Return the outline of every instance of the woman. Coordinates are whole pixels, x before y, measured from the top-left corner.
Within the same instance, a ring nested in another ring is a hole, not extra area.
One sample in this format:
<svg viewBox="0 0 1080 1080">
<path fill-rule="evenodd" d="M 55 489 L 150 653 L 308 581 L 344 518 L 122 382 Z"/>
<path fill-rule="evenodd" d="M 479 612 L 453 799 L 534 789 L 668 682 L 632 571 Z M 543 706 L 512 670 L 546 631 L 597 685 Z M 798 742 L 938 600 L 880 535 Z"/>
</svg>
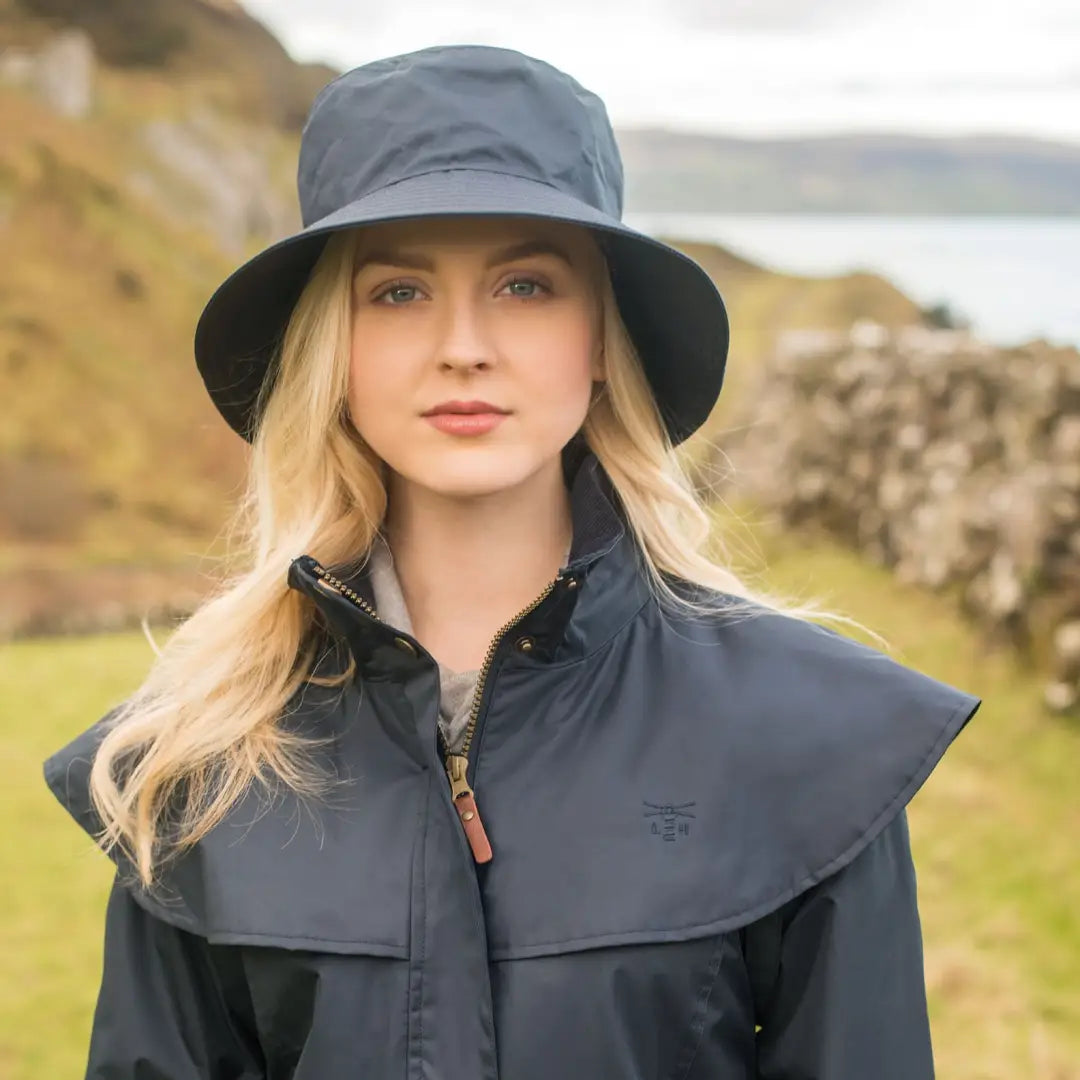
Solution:
<svg viewBox="0 0 1080 1080">
<path fill-rule="evenodd" d="M 298 178 L 305 228 L 244 264 L 213 295 L 196 330 L 196 359 L 215 405 L 252 444 L 245 566 L 173 634 L 142 687 L 45 764 L 52 791 L 117 862 L 88 1070 L 89 1077 L 236 1078 L 791 1078 L 910 1080 L 932 1076 L 918 911 L 904 807 L 980 702 L 749 589 L 705 552 L 708 518 L 672 451 L 707 418 L 721 386 L 728 334 L 724 305 L 704 270 L 677 252 L 622 225 L 620 156 L 602 103 L 563 72 L 511 50 L 438 46 L 345 73 L 318 95 L 303 134 Z"/>
</svg>

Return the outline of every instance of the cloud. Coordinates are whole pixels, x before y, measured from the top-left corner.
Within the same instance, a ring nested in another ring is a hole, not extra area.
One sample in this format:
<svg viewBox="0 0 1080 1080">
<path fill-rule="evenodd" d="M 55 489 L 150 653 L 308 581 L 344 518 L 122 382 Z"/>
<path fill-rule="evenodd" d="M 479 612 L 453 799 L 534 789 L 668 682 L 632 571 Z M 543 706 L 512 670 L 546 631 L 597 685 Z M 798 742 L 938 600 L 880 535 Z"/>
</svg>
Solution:
<svg viewBox="0 0 1080 1080">
<path fill-rule="evenodd" d="M 785 35 L 819 32 L 840 25 L 849 26 L 864 21 L 884 0 L 748 0 L 665 0 L 664 9 L 672 14 L 676 22 L 685 24 L 688 28 Z"/>
<path fill-rule="evenodd" d="M 751 134 L 880 129 L 935 133 L 982 131 L 1080 138 L 1079 33 L 1067 28 L 1080 19 L 1073 0 L 876 0 L 548 0 L 542 5 L 509 8 L 486 0 L 413 0 L 409 5 L 373 5 L 361 15 L 345 0 L 244 0 L 252 13 L 266 21 L 299 59 L 324 59 L 342 68 L 431 45 L 469 41 L 518 49 L 553 63 L 602 96 L 616 125 L 663 123 L 678 127 Z"/>
</svg>

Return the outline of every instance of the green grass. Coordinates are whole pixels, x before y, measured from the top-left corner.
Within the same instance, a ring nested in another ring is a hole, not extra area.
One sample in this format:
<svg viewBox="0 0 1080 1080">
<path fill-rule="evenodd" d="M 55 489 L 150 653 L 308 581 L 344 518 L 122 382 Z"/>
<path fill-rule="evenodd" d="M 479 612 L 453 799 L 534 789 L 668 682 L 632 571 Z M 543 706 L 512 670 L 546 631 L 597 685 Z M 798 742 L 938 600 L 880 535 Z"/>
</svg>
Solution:
<svg viewBox="0 0 1080 1080">
<path fill-rule="evenodd" d="M 945 599 L 900 585 L 881 569 L 863 563 L 830 542 L 756 531 L 753 540 L 768 559 L 767 585 L 790 593 L 815 595 L 887 636 L 896 659 L 982 696 L 985 703 L 912 803 L 910 815 L 919 883 L 938 1074 L 948 1080 L 1012 1080 L 1021 1077 L 1077 1080 L 1080 1068 L 1080 865 L 1075 856 L 1080 833 L 1075 767 L 1080 757 L 1080 730 L 1042 713 L 1037 676 L 1019 668 L 1011 656 L 986 650 Z M 111 866 L 55 803 L 41 778 L 41 760 L 93 721 L 135 685 L 152 658 L 143 636 L 135 634 L 13 643 L 0 647 L 0 703 L 5 773 L 0 784 L 0 817 L 10 841 L 2 848 L 4 891 L 0 944 L 5 960 L 0 990 L 0 1075 L 9 1080 L 44 1080 L 81 1075 L 100 966 L 102 915 Z"/>
<path fill-rule="evenodd" d="M 112 866 L 56 802 L 42 778 L 42 760 L 102 714 L 135 686 L 153 658 L 144 637 L 138 634 L 9 643 L 0 647 L 0 735 L 4 776 L 0 780 L 0 817 L 7 840 L 0 849 L 0 877 L 5 882 L 0 920 L 0 955 L 4 956 L 0 993 L 0 1075 L 7 1080 L 50 1080 L 81 1076 L 100 971 L 104 905 Z"/>
</svg>

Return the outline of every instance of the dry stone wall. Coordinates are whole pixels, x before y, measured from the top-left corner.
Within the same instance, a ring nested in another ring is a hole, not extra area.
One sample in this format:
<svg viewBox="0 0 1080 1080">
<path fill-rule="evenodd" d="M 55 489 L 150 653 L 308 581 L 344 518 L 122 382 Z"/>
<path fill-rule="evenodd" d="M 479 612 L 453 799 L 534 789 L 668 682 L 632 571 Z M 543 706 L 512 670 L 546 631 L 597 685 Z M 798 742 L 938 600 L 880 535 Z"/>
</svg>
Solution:
<svg viewBox="0 0 1080 1080">
<path fill-rule="evenodd" d="M 1044 698 L 1051 709 L 1080 714 L 1080 352 L 1038 341 L 1011 348 L 995 348 L 965 332 L 909 327 L 894 331 L 862 321 L 848 333 L 797 332 L 783 337 L 773 357 L 760 371 L 735 430 L 741 432 L 735 445 L 725 444 L 737 488 L 775 511 L 787 527 L 813 522 L 910 582 L 952 593 L 992 639 L 1009 641 L 1047 674 Z"/>
</svg>

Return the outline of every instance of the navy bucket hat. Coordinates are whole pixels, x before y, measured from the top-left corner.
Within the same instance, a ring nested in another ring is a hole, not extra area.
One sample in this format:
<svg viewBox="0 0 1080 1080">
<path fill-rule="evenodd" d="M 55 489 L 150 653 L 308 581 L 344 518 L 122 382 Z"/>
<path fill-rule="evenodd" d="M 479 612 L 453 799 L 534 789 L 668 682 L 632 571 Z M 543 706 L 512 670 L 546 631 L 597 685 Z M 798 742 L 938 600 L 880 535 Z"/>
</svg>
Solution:
<svg viewBox="0 0 1080 1080">
<path fill-rule="evenodd" d="M 729 342 L 729 324 L 723 300 L 708 274 L 688 256 L 622 223 L 623 167 L 603 101 L 551 64 L 510 49 L 475 45 L 434 46 L 356 67 L 325 86 L 315 98 L 302 132 L 297 174 L 302 229 L 264 249 L 232 273 L 214 292 L 198 320 L 194 344 L 197 366 L 215 405 L 233 429 L 250 441 L 257 427 L 256 397 L 272 366 L 288 318 L 328 237 L 337 231 L 391 220 L 446 215 L 519 215 L 577 224 L 593 229 L 606 255 L 620 314 L 632 337 L 672 442 L 681 443 L 706 420 L 721 390 Z"/>
</svg>

